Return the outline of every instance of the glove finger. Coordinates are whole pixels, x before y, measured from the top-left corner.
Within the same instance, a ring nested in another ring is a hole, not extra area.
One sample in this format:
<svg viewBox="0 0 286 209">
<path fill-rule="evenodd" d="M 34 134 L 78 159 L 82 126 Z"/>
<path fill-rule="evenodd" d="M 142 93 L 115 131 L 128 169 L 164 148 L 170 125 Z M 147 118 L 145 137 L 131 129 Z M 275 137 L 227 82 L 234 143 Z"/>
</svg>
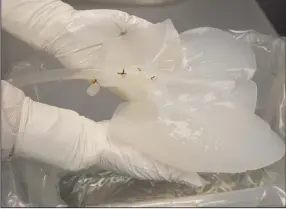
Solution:
<svg viewBox="0 0 286 209">
<path fill-rule="evenodd" d="M 131 30 L 135 30 L 139 28 L 144 28 L 148 27 L 151 23 L 146 20 L 136 16 L 130 15 L 127 13 L 120 11 L 116 11 L 116 12 L 113 16 L 113 17 L 114 22 L 119 26 L 117 27 L 121 28 L 121 32 L 122 34 L 126 33 Z"/>
<path fill-rule="evenodd" d="M 152 23 L 138 17 L 130 15 L 124 12 L 115 10 L 88 10 L 86 11 L 78 11 L 74 13 L 71 23 L 67 27 L 66 33 L 60 35 L 62 36 L 55 40 L 50 47 L 54 54 L 66 67 L 75 68 L 83 68 L 98 67 L 99 60 L 98 54 L 104 41 L 121 35 L 131 30 L 134 30 L 138 28 L 146 27 Z"/>
<path fill-rule="evenodd" d="M 116 146 L 109 142 L 108 149 L 104 150 L 104 151 L 100 159 L 99 165 L 103 168 L 128 175 L 139 179 L 146 180 L 160 180 L 179 183 L 184 183 L 190 185 L 198 186 L 202 186 L 203 184 L 201 179 L 197 173 L 193 173 L 181 171 L 159 163 L 141 154 L 129 147 L 121 146 Z"/>
</svg>

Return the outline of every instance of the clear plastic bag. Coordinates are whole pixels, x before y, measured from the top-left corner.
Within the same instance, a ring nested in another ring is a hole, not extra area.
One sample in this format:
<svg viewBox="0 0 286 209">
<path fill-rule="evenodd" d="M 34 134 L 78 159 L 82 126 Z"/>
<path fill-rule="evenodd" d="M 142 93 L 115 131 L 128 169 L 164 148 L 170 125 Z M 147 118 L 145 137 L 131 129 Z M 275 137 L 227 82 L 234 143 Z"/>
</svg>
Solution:
<svg viewBox="0 0 286 209">
<path fill-rule="evenodd" d="M 61 191 L 72 191 L 69 193 L 62 192 L 61 196 L 70 206 L 95 206 L 99 205 L 110 206 L 131 206 L 130 205 L 144 206 L 160 204 L 165 204 L 171 201 L 177 201 L 180 202 L 180 199 L 185 199 L 188 197 L 196 197 L 198 194 L 201 198 L 205 195 L 210 195 L 214 196 L 220 193 L 228 193 L 233 191 L 265 186 L 273 180 L 273 176 L 266 170 L 262 169 L 256 171 L 248 172 L 241 174 L 235 174 L 231 175 L 227 174 L 201 174 L 202 178 L 210 183 L 201 188 L 190 187 L 185 185 L 172 183 L 149 181 L 142 181 L 122 176 L 109 172 L 103 172 L 68 175 L 62 178 L 59 185 L 60 185 Z M 191 203 L 193 204 L 188 206 L 203 206 L 203 203 Z M 72 202 L 76 199 L 78 203 Z"/>
<path fill-rule="evenodd" d="M 205 180 L 212 183 L 201 189 L 189 188 L 183 185 L 158 182 L 140 182 L 136 180 L 110 173 L 102 173 L 102 171 L 82 171 L 78 173 L 66 173 L 50 166 L 24 159 L 14 158 L 9 161 L 2 162 L 2 206 L 36 206 L 40 207 L 47 206 L 98 206 L 102 205 L 131 206 L 281 206 L 285 205 L 285 158 L 267 168 L 240 174 L 201 174 Z M 270 37 L 259 34 L 254 31 L 230 31 L 234 37 L 251 45 L 255 55 L 258 68 L 252 79 L 258 86 L 258 98 L 256 108 L 256 113 L 270 124 L 277 133 L 284 137 L 285 117 L 285 43 L 282 38 Z M 63 82 L 51 82 L 55 85 L 35 84 L 24 88 L 26 94 L 36 100 L 50 104 L 72 109 L 95 120 L 105 119 L 111 117 L 112 113 L 99 116 L 93 114 L 93 107 L 97 103 L 84 93 L 89 84 L 85 81 L 72 80 Z M 34 57 L 15 66 L 12 72 L 17 74 L 29 71 L 57 69 L 62 68 L 60 64 L 47 65 L 48 61 L 40 55 Z M 64 92 L 67 98 L 75 98 L 62 101 L 58 99 Z M 117 97 L 112 103 L 114 110 L 119 102 Z M 145 196 L 148 201 L 142 201 Z M 128 193 L 133 195 L 125 197 Z M 87 103 L 91 103 L 87 109 Z M 103 99 L 102 95 L 98 100 Z M 100 113 L 100 104 L 98 107 Z"/>
</svg>

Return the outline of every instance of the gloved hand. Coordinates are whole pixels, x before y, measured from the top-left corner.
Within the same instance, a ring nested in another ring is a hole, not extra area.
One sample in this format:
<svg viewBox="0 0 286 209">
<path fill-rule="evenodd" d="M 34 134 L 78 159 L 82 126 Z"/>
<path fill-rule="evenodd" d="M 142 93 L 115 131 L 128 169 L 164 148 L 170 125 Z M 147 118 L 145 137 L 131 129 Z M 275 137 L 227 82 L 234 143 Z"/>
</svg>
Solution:
<svg viewBox="0 0 286 209">
<path fill-rule="evenodd" d="M 78 11 L 74 9 L 69 5 L 59 0 L 2 0 L 2 24 L 4 29 L 18 38 L 28 43 L 38 49 L 44 50 L 53 55 L 66 67 L 71 68 L 93 68 L 97 67 L 98 61 L 98 53 L 104 40 L 127 33 L 131 30 L 148 26 L 149 22 L 136 16 L 132 16 L 124 12 L 115 10 L 90 10 Z"/>
<path fill-rule="evenodd" d="M 10 125 L 4 133 L 9 133 L 10 139 L 16 136 L 15 154 L 28 157 L 58 166 L 65 169 L 77 170 L 95 165 L 111 170 L 119 171 L 140 179 L 176 181 L 182 181 L 198 185 L 202 184 L 196 173 L 185 173 L 160 164 L 144 156 L 130 148 L 111 144 L 106 136 L 108 121 L 96 123 L 70 110 L 63 109 L 35 102 L 25 96 L 21 91 L 2 81 L 2 91 L 4 91 L 2 99 L 4 111 L 9 110 L 9 112 L 1 115 L 6 115 L 5 123 Z M 108 10 L 98 10 L 78 11 L 58 0 L 2 0 L 2 23 L 5 30 L 38 49 L 44 50 L 58 58 L 67 68 L 97 68 L 98 56 L 103 41 L 111 37 L 115 37 L 134 29 L 147 26 L 149 22 L 139 18 L 120 11 Z"/>
<path fill-rule="evenodd" d="M 137 152 L 130 147 L 118 146 L 113 145 L 107 138 L 108 121 L 96 122 L 79 115 L 73 111 L 43 104 L 38 102 L 33 101 L 20 90 L 5 81 L 1 81 L 2 93 L 2 110 L 1 119 L 3 124 L 1 133 L 2 143 L 6 151 L 10 151 L 15 142 L 14 151 L 15 155 L 33 159 L 50 164 L 69 170 L 78 170 L 91 167 L 95 165 L 104 169 L 112 170 L 116 172 L 124 173 L 130 176 L 141 179 L 162 180 L 178 182 L 183 182 L 196 185 L 202 185 L 199 176 L 195 173 L 185 173 L 163 165 L 151 160 Z"/>
</svg>

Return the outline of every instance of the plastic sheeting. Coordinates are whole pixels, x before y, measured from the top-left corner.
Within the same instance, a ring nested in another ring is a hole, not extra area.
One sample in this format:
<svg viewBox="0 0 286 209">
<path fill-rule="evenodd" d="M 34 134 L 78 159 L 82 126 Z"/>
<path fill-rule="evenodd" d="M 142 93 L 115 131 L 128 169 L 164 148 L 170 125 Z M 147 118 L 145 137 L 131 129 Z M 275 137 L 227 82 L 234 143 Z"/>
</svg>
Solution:
<svg viewBox="0 0 286 209">
<path fill-rule="evenodd" d="M 182 185 L 160 182 L 143 182 L 107 172 L 89 170 L 78 173 L 67 173 L 45 165 L 23 159 L 14 158 L 9 161 L 2 162 L 2 205 L 9 206 L 94 206 L 102 205 L 133 206 L 270 206 L 278 206 L 285 205 L 285 171 L 283 167 L 285 159 L 267 168 L 240 174 L 199 174 L 208 183 L 205 187 L 197 189 Z M 256 113 L 270 124 L 281 137 L 285 137 L 284 129 L 285 119 L 285 43 L 283 39 L 261 35 L 253 31 L 230 31 L 234 38 L 250 44 L 255 54 L 257 65 L 257 70 L 252 79 L 257 85 L 258 99 L 256 105 Z M 14 67 L 13 73 L 17 67 L 23 73 L 29 71 L 54 69 L 50 66 L 45 66 L 45 62 L 37 57 Z M 30 96 L 43 102 L 52 103 L 47 96 L 52 92 L 37 91 L 43 88 L 40 84 L 35 87 L 27 87 L 25 92 L 30 92 Z M 86 83 L 80 87 L 87 87 Z M 145 196 L 148 200 L 142 201 Z"/>
<path fill-rule="evenodd" d="M 67 175 L 60 180 L 61 196 L 70 206 L 95 206 L 99 205 L 108 206 L 163 206 L 181 204 L 188 202 L 190 206 L 208 206 L 212 205 L 216 202 L 215 195 L 227 205 L 234 201 L 237 205 L 244 203 L 240 201 L 253 201 L 253 199 L 249 200 L 245 197 L 237 195 L 238 199 L 234 199 L 236 195 L 232 195 L 233 191 L 246 189 L 246 195 L 250 193 L 248 191 L 256 191 L 251 188 L 261 187 L 266 185 L 273 180 L 273 173 L 268 173 L 269 172 L 263 169 L 255 171 L 232 175 L 224 174 L 201 174 L 201 177 L 209 183 L 201 188 L 189 187 L 189 186 L 173 183 L 146 181 L 142 181 L 117 175 L 110 172 L 87 173 L 80 175 Z M 261 191 L 268 191 L 265 189 L 260 188 L 251 195 L 258 199 Z M 208 197 L 212 196 L 215 199 L 210 202 L 204 201 L 204 194 Z M 222 199 L 223 196 L 219 193 L 224 193 L 226 199 Z M 233 198 L 228 200 L 226 197 Z M 194 198 L 199 195 L 198 199 Z M 271 189 L 275 191 L 276 188 Z"/>
</svg>

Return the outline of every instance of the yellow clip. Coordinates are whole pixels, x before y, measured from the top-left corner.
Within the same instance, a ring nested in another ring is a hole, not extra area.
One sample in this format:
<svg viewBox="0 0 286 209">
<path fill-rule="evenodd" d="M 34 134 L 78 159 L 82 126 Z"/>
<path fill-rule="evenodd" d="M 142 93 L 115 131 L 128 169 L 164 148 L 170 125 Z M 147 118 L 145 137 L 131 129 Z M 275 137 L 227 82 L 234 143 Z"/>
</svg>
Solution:
<svg viewBox="0 0 286 209">
<path fill-rule="evenodd" d="M 91 79 L 91 84 L 94 84 L 98 82 L 96 81 L 98 80 L 94 79 L 92 81 Z"/>
</svg>

